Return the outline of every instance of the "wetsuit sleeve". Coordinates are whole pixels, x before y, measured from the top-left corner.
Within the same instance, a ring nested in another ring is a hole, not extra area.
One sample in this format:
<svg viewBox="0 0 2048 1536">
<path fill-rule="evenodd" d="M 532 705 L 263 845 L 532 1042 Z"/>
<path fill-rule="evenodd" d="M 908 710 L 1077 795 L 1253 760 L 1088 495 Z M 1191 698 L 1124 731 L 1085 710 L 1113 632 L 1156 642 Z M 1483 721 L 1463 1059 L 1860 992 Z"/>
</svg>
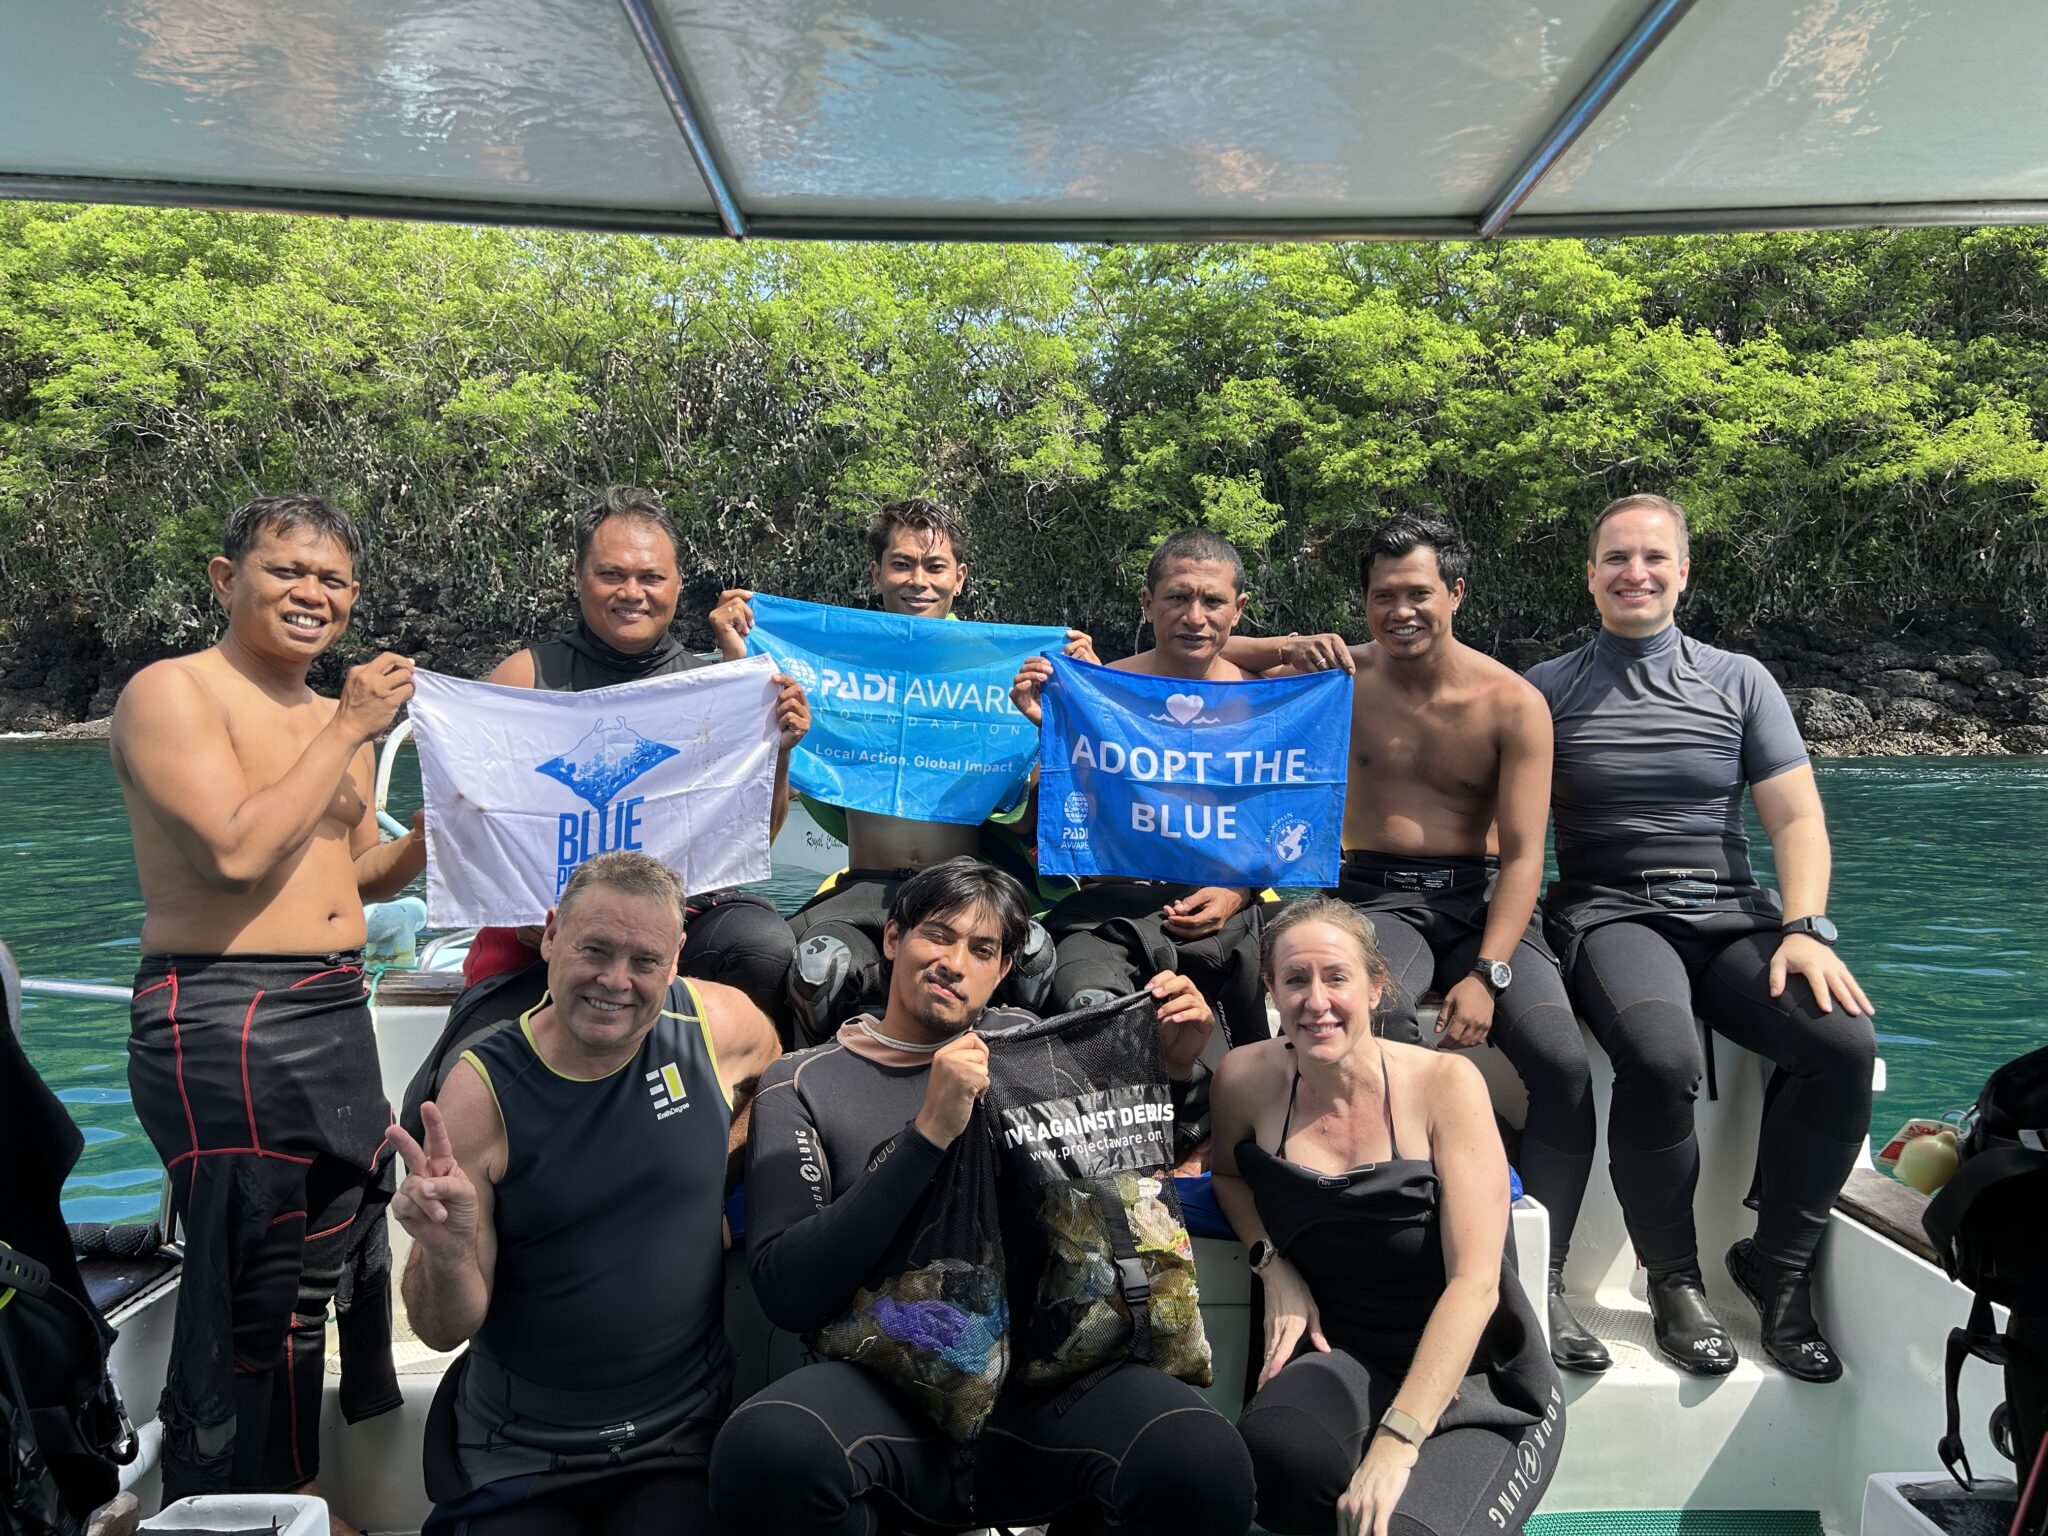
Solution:
<svg viewBox="0 0 2048 1536">
<path fill-rule="evenodd" d="M 1562 670 L 1562 657 L 1535 664 L 1525 675 L 1525 679 L 1544 697 L 1547 706 L 1554 712 L 1557 703 L 1556 692 L 1559 687 Z"/>
<path fill-rule="evenodd" d="M 746 1182 L 746 1227 L 750 1275 L 764 1313 L 776 1327 L 799 1332 L 811 1330 L 841 1313 L 880 1260 L 929 1185 L 945 1154 L 908 1122 L 875 1153 L 868 1167 L 843 1191 L 834 1188 L 822 1129 L 797 1087 L 788 1057 L 772 1071 L 753 1103 Z"/>
<path fill-rule="evenodd" d="M 1742 760 L 1745 780 L 1753 784 L 1806 764 L 1810 761 L 1800 731 L 1781 688 L 1761 662 L 1752 657 L 1742 657 L 1740 682 L 1743 717 Z"/>
</svg>

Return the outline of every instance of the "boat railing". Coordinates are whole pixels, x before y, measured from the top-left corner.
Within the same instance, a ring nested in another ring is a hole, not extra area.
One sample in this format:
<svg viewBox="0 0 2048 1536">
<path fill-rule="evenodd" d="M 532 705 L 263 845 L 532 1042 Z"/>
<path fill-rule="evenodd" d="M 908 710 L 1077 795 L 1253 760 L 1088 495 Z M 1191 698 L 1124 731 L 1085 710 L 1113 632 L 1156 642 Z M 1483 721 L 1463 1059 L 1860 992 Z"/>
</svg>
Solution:
<svg viewBox="0 0 2048 1536">
<path fill-rule="evenodd" d="M 410 829 L 389 814 L 387 809 L 393 772 L 399 749 L 411 740 L 413 728 L 409 715 L 395 724 L 380 747 L 374 783 L 374 811 L 379 827 L 392 838 L 402 836 Z"/>
</svg>

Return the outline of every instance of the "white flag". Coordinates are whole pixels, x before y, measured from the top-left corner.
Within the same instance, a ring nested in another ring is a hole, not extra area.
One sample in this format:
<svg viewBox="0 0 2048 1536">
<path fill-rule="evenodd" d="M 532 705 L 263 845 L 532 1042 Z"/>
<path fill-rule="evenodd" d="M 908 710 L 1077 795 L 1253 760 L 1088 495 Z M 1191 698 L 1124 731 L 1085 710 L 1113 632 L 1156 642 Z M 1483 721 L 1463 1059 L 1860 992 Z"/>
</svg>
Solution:
<svg viewBox="0 0 2048 1536">
<path fill-rule="evenodd" d="M 766 878 L 770 871 L 770 804 L 778 747 L 772 660 L 762 655 L 670 676 L 574 693 L 519 689 L 416 671 L 410 711 L 420 760 L 429 834 L 426 879 L 429 924 L 438 927 L 540 923 L 576 866 L 598 853 L 622 848 L 640 850 L 674 868 L 689 893 Z"/>
</svg>

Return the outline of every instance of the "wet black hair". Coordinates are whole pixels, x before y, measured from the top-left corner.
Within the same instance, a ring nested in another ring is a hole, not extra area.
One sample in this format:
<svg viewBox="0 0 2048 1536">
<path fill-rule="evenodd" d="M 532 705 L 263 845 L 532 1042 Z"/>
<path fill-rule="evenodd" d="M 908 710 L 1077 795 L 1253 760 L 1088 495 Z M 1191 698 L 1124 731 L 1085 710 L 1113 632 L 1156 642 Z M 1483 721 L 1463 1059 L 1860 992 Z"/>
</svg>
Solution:
<svg viewBox="0 0 2048 1536">
<path fill-rule="evenodd" d="M 964 564 L 967 558 L 964 530 L 955 514 L 939 502 L 926 498 L 914 497 L 889 503 L 881 508 L 868 531 L 867 537 L 872 560 L 879 565 L 887 551 L 892 532 L 899 527 L 945 539 L 956 562 Z"/>
<path fill-rule="evenodd" d="M 1454 528 L 1445 520 L 1417 513 L 1402 513 L 1380 524 L 1371 534 L 1360 562 L 1360 586 L 1370 588 L 1372 565 L 1380 558 L 1401 559 L 1419 548 L 1428 547 L 1434 551 L 1441 579 L 1447 589 L 1464 579 L 1469 562 L 1469 548 Z"/>
<path fill-rule="evenodd" d="M 1147 565 L 1144 585 L 1148 591 L 1156 591 L 1174 561 L 1225 563 L 1231 569 L 1234 593 L 1242 594 L 1245 586 L 1245 571 L 1241 555 L 1229 541 L 1210 529 L 1197 527 L 1182 530 L 1166 538 L 1153 553 Z"/>
<path fill-rule="evenodd" d="M 582 511 L 575 520 L 576 562 L 579 568 L 586 559 L 597 528 L 613 517 L 637 518 L 652 524 L 667 536 L 680 564 L 683 548 L 681 536 L 672 516 L 655 492 L 641 487 L 615 486 L 607 488 L 597 500 Z"/>
<path fill-rule="evenodd" d="M 982 907 L 995 917 L 999 928 L 1004 962 L 1014 962 L 1027 939 L 1030 918 L 1024 889 L 1012 875 L 964 854 L 925 868 L 899 886 L 890 903 L 888 919 L 901 935 L 929 919 Z"/>
<path fill-rule="evenodd" d="M 305 529 L 326 535 L 342 545 L 354 566 L 362 556 L 362 539 L 351 518 L 325 500 L 306 492 L 284 492 L 257 497 L 236 509 L 228 518 L 223 533 L 223 554 L 238 565 L 263 533 Z"/>
</svg>

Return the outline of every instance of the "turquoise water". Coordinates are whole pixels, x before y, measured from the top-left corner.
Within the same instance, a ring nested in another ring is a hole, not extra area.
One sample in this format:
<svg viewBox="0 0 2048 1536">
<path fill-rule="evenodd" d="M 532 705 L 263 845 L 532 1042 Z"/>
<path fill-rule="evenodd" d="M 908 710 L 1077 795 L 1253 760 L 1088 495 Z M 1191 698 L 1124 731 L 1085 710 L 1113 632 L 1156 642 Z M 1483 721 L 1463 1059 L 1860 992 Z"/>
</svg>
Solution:
<svg viewBox="0 0 2048 1536">
<path fill-rule="evenodd" d="M 1907 1116 L 1966 1106 L 1991 1068 L 2048 1036 L 2048 817 L 2048 759 L 1851 759 L 1818 764 L 1836 855 L 1831 913 L 1843 930 L 1843 950 L 1878 1006 L 1879 1039 L 1890 1081 L 1873 1114 L 1873 1133 L 1884 1138 Z M 30 976 L 127 984 L 134 972 L 141 912 L 122 807 L 104 744 L 0 740 L 0 860 L 7 861 L 10 896 L 0 907 L 0 934 Z M 82 1128 L 88 1145 L 66 1193 L 73 1221 L 133 1220 L 155 1211 L 161 1171 L 131 1112 L 125 1079 L 126 1012 L 116 1005 L 31 997 L 24 1018 L 27 1051 Z M 404 819 L 418 799 L 415 759 L 402 757 L 392 807 Z M 765 888 L 786 910 L 810 891 L 810 881 L 793 876 Z"/>
</svg>

